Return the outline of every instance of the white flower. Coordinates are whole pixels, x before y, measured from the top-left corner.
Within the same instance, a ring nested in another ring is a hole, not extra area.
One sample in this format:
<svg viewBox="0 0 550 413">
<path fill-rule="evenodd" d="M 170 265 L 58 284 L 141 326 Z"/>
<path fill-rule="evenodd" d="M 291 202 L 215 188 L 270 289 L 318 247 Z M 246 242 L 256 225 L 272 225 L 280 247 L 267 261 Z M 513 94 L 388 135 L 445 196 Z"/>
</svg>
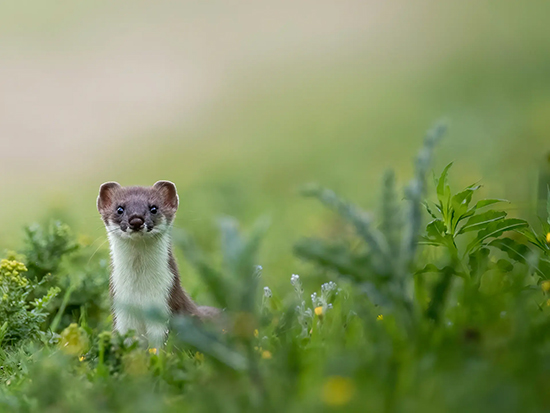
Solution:
<svg viewBox="0 0 550 413">
<path fill-rule="evenodd" d="M 269 298 L 273 297 L 272 296 L 272 293 L 269 287 L 267 286 L 265 286 L 264 289 L 264 297 Z"/>
<path fill-rule="evenodd" d="M 331 281 L 327 283 L 324 283 L 321 287 L 322 292 L 327 293 L 336 290 L 337 286 L 334 282 Z"/>
</svg>

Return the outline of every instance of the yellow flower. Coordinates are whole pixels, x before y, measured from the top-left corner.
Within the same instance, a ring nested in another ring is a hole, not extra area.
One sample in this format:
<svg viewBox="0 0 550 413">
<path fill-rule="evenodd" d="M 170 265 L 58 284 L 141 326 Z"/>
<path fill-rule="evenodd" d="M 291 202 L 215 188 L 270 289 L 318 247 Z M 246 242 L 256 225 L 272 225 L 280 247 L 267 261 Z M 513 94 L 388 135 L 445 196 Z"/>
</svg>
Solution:
<svg viewBox="0 0 550 413">
<path fill-rule="evenodd" d="M 255 329 L 254 332 L 254 337 L 257 338 L 259 337 L 259 333 L 258 329 Z"/>
<path fill-rule="evenodd" d="M 546 242 L 550 244 L 550 232 L 546 234 Z"/>
<path fill-rule="evenodd" d="M 148 350 L 149 354 L 158 354 L 158 352 L 157 348 L 149 348 Z"/>
<path fill-rule="evenodd" d="M 80 362 L 82 362 L 86 359 L 85 358 L 84 356 L 80 356 L 79 359 Z"/>
<path fill-rule="evenodd" d="M 550 280 L 546 280 L 541 283 L 541 287 L 544 292 L 549 292 L 550 290 Z"/>
<path fill-rule="evenodd" d="M 66 328 L 61 332 L 61 336 L 60 338 L 59 345 L 64 352 L 68 354 L 75 355 L 80 355 L 87 352 L 90 346 L 89 338 L 85 330 L 77 325 L 76 323 L 72 323 Z"/>
<path fill-rule="evenodd" d="M 377 320 L 379 321 L 383 321 L 384 318 L 382 314 L 380 314 L 377 316 Z"/>
<path fill-rule="evenodd" d="M 204 362 L 204 354 L 197 351 L 195 354 L 195 360 L 199 362 L 200 363 Z"/>
<path fill-rule="evenodd" d="M 262 352 L 262 359 L 271 359 L 272 357 L 272 353 L 270 351 L 266 350 Z"/>
<path fill-rule="evenodd" d="M 317 316 L 322 316 L 323 314 L 323 307 L 321 306 L 317 306 L 319 307 L 316 307 L 314 311 Z"/>
<path fill-rule="evenodd" d="M 355 387 L 353 381 L 349 378 L 338 376 L 331 376 L 324 382 L 322 389 L 322 399 L 325 404 L 332 406 L 342 406 L 348 404 L 355 392 Z"/>
</svg>

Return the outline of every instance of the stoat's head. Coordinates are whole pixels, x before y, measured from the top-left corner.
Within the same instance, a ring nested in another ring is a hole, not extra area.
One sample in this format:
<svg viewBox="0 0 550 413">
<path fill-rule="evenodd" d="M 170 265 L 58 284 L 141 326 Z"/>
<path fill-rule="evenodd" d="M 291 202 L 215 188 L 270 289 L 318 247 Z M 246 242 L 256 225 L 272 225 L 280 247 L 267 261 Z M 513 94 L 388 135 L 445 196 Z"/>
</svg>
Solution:
<svg viewBox="0 0 550 413">
<path fill-rule="evenodd" d="M 171 181 L 159 181 L 151 187 L 123 187 L 115 182 L 108 182 L 101 185 L 97 202 L 97 207 L 110 234 L 123 238 L 134 239 L 162 234 L 170 228 L 178 207 L 178 197 L 176 187 Z"/>
</svg>

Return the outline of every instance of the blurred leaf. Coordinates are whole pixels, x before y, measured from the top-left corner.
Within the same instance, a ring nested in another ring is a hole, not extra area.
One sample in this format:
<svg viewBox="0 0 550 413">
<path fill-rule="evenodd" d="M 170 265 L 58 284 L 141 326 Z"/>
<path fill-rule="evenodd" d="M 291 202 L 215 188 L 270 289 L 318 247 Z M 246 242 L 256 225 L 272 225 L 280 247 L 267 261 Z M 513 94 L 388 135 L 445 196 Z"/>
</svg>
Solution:
<svg viewBox="0 0 550 413">
<path fill-rule="evenodd" d="M 367 244 L 376 258 L 373 263 L 380 272 L 386 272 L 388 253 L 388 246 L 383 234 L 372 225 L 372 220 L 368 214 L 352 204 L 346 202 L 341 199 L 333 192 L 315 185 L 310 185 L 303 190 L 304 195 L 317 198 L 325 205 L 339 213 L 339 215 L 351 223 L 355 228 L 358 234 Z"/>
<path fill-rule="evenodd" d="M 391 170 L 384 174 L 382 192 L 381 218 L 380 230 L 386 238 L 390 250 L 393 256 L 398 253 L 401 225 L 401 218 L 400 211 L 395 183 L 395 173 Z"/>
<path fill-rule="evenodd" d="M 426 313 L 429 318 L 437 322 L 441 320 L 444 308 L 451 284 L 453 275 L 455 275 L 455 270 L 451 267 L 447 266 L 439 271 L 440 277 L 438 281 L 434 286 L 432 291 L 431 300 Z"/>
<path fill-rule="evenodd" d="M 403 232 L 401 251 L 401 261 L 404 266 L 408 265 L 414 258 L 416 253 L 418 242 L 422 228 L 422 205 L 426 191 L 426 174 L 431 165 L 435 145 L 441 140 L 446 130 L 446 124 L 443 122 L 438 122 L 426 135 L 423 145 L 416 158 L 415 167 L 415 175 L 406 188 L 405 192 L 406 198 L 409 203 L 406 214 L 404 218 L 405 226 Z"/>
<path fill-rule="evenodd" d="M 375 305 L 393 311 L 394 306 L 395 302 L 380 288 L 375 283 L 366 281 L 360 284 L 361 291 L 365 293 L 370 301 Z"/>
<path fill-rule="evenodd" d="M 226 291 L 229 291 L 229 287 L 226 282 L 221 273 L 216 270 L 209 264 L 204 255 L 196 245 L 192 238 L 183 230 L 174 228 L 173 233 L 173 242 L 182 249 L 186 258 L 199 274 L 208 286 L 210 292 L 216 300 L 217 304 L 224 308 L 228 307 L 229 303 L 229 297 Z"/>
<path fill-rule="evenodd" d="M 483 247 L 469 254 L 469 259 L 468 264 L 470 268 L 471 275 L 473 279 L 474 283 L 478 283 L 482 275 L 488 270 L 489 266 L 489 260 L 490 250 L 487 248 Z"/>
<path fill-rule="evenodd" d="M 367 276 L 370 265 L 370 260 L 368 256 L 355 254 L 350 251 L 349 247 L 342 245 L 329 244 L 324 241 L 316 239 L 304 239 L 295 244 L 294 249 L 295 254 L 300 258 L 314 262 L 321 267 L 337 271 L 340 275 L 346 275 L 351 277 L 358 281 L 365 280 Z"/>
<path fill-rule="evenodd" d="M 437 273 L 441 271 L 435 264 L 429 263 L 428 263 L 421 269 L 416 271 L 415 274 L 435 273 Z"/>
<path fill-rule="evenodd" d="M 499 259 L 496 265 L 499 270 L 503 272 L 509 272 L 513 270 L 514 266 L 508 261 L 504 259 Z"/>
<path fill-rule="evenodd" d="M 498 248 L 507 254 L 511 258 L 523 264 L 527 264 L 528 256 L 531 252 L 528 246 L 521 244 L 510 238 L 500 238 L 492 241 L 487 245 Z"/>
<path fill-rule="evenodd" d="M 263 237 L 268 228 L 270 223 L 268 217 L 262 217 L 256 221 L 247 237 L 242 237 L 242 248 L 235 260 L 239 263 L 235 277 L 242 286 L 241 288 L 243 292 L 239 300 L 239 310 L 254 313 L 258 294 L 259 274 L 257 270 L 258 266 L 258 253 L 261 243 Z M 222 235 L 224 230 L 222 226 Z M 234 287 L 235 291 L 238 288 Z"/>
<path fill-rule="evenodd" d="M 247 367 L 247 362 L 245 357 L 219 340 L 216 336 L 206 331 L 197 324 L 189 317 L 178 317 L 172 320 L 172 329 L 176 334 L 177 339 L 196 348 L 199 351 L 209 355 L 229 367 L 236 370 L 245 370 Z"/>
<path fill-rule="evenodd" d="M 218 271 L 211 266 L 207 259 L 193 241 L 191 237 L 182 230 L 174 230 L 174 241 L 184 252 L 185 256 L 198 272 L 207 284 L 217 303 L 223 308 L 234 310 L 253 312 L 256 301 L 258 283 L 257 268 L 257 255 L 261 240 L 269 224 L 268 219 L 259 219 L 254 226 L 249 236 L 243 236 L 239 230 L 237 222 L 231 218 L 220 219 L 221 239 L 222 237 L 223 272 Z"/>
</svg>

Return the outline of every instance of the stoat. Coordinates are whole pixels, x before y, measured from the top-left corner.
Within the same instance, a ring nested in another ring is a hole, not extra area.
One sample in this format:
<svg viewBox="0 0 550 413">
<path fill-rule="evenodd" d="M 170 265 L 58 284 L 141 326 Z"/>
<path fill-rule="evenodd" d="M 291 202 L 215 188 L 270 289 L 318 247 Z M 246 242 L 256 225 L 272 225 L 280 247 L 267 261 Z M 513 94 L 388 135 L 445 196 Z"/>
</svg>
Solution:
<svg viewBox="0 0 550 413">
<path fill-rule="evenodd" d="M 101 185 L 97 202 L 97 207 L 106 227 L 110 247 L 112 268 L 110 278 L 110 287 L 115 330 L 123 334 L 133 329 L 138 335 L 147 338 L 151 347 L 161 347 L 165 339 L 169 317 L 174 314 L 184 314 L 198 317 L 202 319 L 215 317 L 220 310 L 214 308 L 197 306 L 181 286 L 177 264 L 172 253 L 171 236 L 171 228 L 179 203 L 176 187 L 171 181 L 159 181 L 151 187 L 123 187 L 115 182 L 108 182 Z"/>
</svg>

